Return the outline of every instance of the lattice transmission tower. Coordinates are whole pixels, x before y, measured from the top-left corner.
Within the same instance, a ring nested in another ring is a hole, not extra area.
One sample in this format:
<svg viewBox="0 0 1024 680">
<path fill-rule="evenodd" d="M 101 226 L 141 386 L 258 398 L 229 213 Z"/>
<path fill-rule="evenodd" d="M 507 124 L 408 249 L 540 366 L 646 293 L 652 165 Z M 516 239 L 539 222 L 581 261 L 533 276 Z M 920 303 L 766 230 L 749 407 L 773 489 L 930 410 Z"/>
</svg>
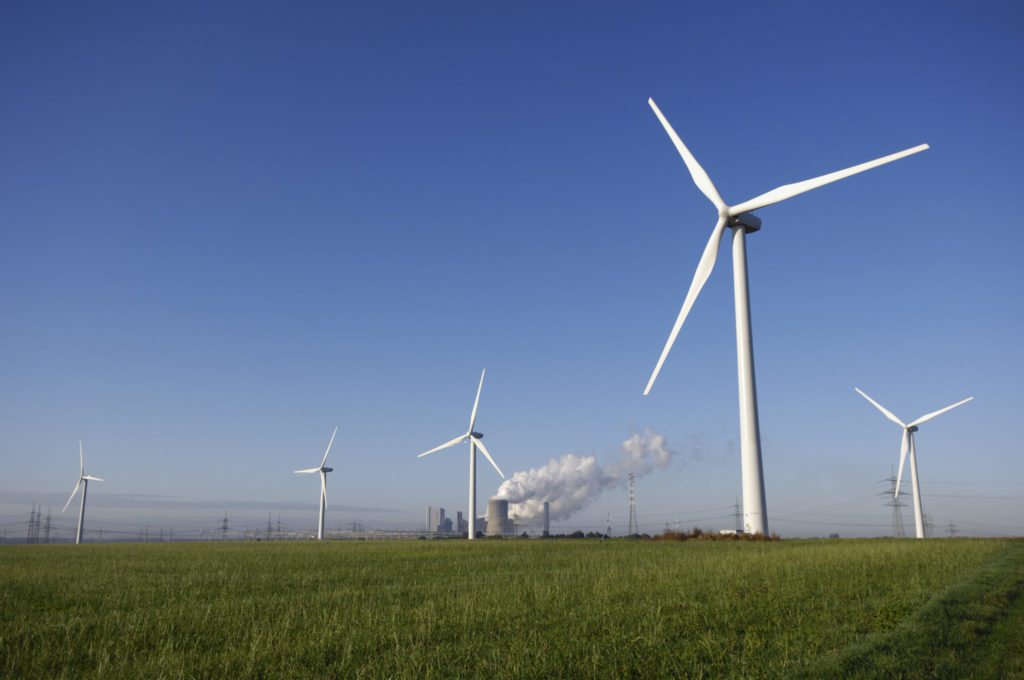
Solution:
<svg viewBox="0 0 1024 680">
<path fill-rule="evenodd" d="M 630 473 L 628 476 L 629 482 L 629 515 L 628 534 L 630 537 L 639 533 L 636 512 L 636 507 L 634 489 L 634 474 Z"/>
<path fill-rule="evenodd" d="M 907 506 L 905 505 L 897 494 L 896 484 L 897 480 L 893 469 L 891 469 L 891 476 L 881 481 L 888 482 L 890 486 L 889 491 L 883 492 L 883 494 L 887 499 L 885 505 L 892 507 L 892 533 L 893 537 L 901 538 L 905 537 L 903 522 L 900 508 Z"/>
</svg>

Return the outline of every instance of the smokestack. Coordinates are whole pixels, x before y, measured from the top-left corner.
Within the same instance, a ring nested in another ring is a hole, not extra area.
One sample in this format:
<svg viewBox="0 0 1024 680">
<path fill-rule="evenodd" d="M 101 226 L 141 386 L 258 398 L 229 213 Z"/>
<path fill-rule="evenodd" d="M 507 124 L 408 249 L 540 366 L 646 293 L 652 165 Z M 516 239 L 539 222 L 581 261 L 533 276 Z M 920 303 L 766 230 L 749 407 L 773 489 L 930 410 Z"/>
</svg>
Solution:
<svg viewBox="0 0 1024 680">
<path fill-rule="evenodd" d="M 507 534 L 508 514 L 509 503 L 508 500 L 493 498 L 488 501 L 486 535 L 490 537 L 502 537 Z"/>
<path fill-rule="evenodd" d="M 550 502 L 544 500 L 543 507 L 543 536 L 546 537 L 550 536 Z"/>
</svg>

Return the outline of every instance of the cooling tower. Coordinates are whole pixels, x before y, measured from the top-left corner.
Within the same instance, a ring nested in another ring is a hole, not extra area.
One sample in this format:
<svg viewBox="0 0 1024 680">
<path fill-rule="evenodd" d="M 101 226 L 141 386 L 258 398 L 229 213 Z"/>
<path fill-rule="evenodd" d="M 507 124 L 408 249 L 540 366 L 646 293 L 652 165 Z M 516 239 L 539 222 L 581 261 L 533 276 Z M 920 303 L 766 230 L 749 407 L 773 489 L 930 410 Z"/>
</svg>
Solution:
<svg viewBox="0 0 1024 680">
<path fill-rule="evenodd" d="M 488 501 L 486 536 L 506 536 L 506 529 L 508 522 L 508 508 L 509 504 L 507 500 L 493 498 Z"/>
</svg>

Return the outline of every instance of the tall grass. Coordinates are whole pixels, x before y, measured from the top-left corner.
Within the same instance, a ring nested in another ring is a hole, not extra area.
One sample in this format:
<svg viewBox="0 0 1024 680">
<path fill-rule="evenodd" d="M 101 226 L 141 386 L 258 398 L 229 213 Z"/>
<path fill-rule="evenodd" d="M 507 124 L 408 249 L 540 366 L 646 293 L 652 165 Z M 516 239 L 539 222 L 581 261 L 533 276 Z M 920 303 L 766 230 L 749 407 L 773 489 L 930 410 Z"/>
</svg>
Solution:
<svg viewBox="0 0 1024 680">
<path fill-rule="evenodd" d="M 564 540 L 247 543 L 16 546 L 0 549 L 0 671 L 9 678 L 166 677 L 521 678 L 562 677 L 779 677 L 891 630 L 944 589 L 1008 555 L 1024 563 L 1024 545 L 1013 541 L 956 539 L 879 541 L 661 542 Z"/>
</svg>

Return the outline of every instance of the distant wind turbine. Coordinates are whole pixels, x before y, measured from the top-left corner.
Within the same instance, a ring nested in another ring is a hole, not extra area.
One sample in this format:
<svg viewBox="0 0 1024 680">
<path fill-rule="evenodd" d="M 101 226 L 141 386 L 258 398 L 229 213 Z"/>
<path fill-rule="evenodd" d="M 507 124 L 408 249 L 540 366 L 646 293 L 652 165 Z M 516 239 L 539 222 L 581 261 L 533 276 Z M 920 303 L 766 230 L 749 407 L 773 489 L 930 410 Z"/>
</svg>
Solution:
<svg viewBox="0 0 1024 680">
<path fill-rule="evenodd" d="M 326 474 L 333 471 L 333 468 L 326 467 L 326 461 L 338 428 L 336 427 L 333 432 L 323 458 L 320 467 L 293 471 L 296 474 L 308 474 L 319 473 L 321 478 L 321 487 L 318 524 L 317 539 L 323 541 L 324 531 L 325 510 L 327 506 L 326 495 Z"/>
<path fill-rule="evenodd" d="M 104 481 L 103 479 L 84 474 L 84 458 L 82 441 L 80 439 L 80 476 L 67 502 L 62 510 L 62 513 L 66 511 L 71 501 L 81 486 L 82 492 L 80 511 L 78 521 L 75 544 L 79 544 L 82 538 L 84 518 L 84 512 L 86 501 L 88 481 Z"/>
<path fill-rule="evenodd" d="M 747 201 L 730 206 L 722 198 L 706 173 L 678 136 L 653 100 L 649 98 L 649 104 L 681 155 L 697 187 L 716 206 L 718 219 L 705 248 L 677 319 L 643 394 L 649 393 L 676 338 L 694 302 L 713 269 L 725 227 L 732 229 L 732 241 L 740 416 L 742 485 L 745 532 L 768 534 L 767 515 L 762 466 L 753 357 L 745 242 L 745 234 L 760 230 L 761 220 L 750 212 L 787 199 L 805 192 L 929 148 L 924 144 L 881 158 L 805 181 L 784 185 Z"/>
<path fill-rule="evenodd" d="M 899 470 L 894 494 L 898 497 L 905 459 L 909 447 L 916 531 L 916 538 L 924 538 L 923 510 L 919 486 L 914 441 L 914 432 L 918 431 L 918 425 L 973 399 L 971 397 L 941 409 L 925 415 L 908 424 L 904 423 L 881 405 L 858 388 L 854 389 L 877 408 L 889 419 L 903 428 Z"/>
<path fill-rule="evenodd" d="M 482 443 L 483 433 L 473 431 L 485 372 L 485 368 L 481 374 L 478 390 L 471 414 L 469 428 L 466 433 L 457 437 L 446 443 L 432 449 L 417 456 L 422 457 L 446 448 L 451 447 L 468 440 L 470 444 L 469 502 L 469 512 L 468 539 L 475 539 L 476 527 L 476 447 L 480 449 L 501 477 L 505 479 L 504 475 Z"/>
</svg>

